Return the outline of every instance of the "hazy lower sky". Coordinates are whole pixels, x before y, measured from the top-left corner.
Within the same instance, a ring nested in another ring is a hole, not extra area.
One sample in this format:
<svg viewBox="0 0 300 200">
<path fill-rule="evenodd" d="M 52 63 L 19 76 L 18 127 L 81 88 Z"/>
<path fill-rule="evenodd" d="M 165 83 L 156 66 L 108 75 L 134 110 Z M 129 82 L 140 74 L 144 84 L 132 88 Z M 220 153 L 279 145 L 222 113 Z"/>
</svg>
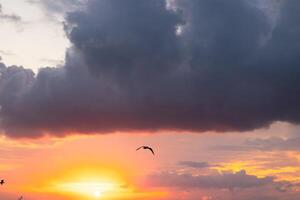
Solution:
<svg viewBox="0 0 300 200">
<path fill-rule="evenodd" d="M 300 51 L 299 38 L 300 1 L 296 0 L 230 0 L 226 1 L 212 0 L 168 0 L 32 0 L 0 0 L 0 159 L 0 179 L 4 179 L 6 183 L 0 187 L 0 199 L 14 200 L 22 196 L 27 200 L 183 200 L 300 200 L 300 111 Z M 153 146 L 155 157 L 148 151 L 135 149 L 143 145 Z"/>
</svg>

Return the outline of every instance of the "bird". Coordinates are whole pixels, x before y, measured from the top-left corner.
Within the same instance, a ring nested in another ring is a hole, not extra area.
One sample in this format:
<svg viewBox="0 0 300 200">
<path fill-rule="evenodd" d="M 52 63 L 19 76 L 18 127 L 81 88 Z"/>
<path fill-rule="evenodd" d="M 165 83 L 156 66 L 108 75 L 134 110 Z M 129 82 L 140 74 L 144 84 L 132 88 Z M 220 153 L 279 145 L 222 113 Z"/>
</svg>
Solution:
<svg viewBox="0 0 300 200">
<path fill-rule="evenodd" d="M 143 149 L 147 149 L 151 151 L 154 156 L 155 154 L 152 148 L 147 146 L 142 146 L 136 149 L 136 151 L 137 151 L 142 148 Z"/>
<path fill-rule="evenodd" d="M 2 185 L 6 182 L 2 179 L 1 181 L 0 181 L 1 186 Z"/>
</svg>

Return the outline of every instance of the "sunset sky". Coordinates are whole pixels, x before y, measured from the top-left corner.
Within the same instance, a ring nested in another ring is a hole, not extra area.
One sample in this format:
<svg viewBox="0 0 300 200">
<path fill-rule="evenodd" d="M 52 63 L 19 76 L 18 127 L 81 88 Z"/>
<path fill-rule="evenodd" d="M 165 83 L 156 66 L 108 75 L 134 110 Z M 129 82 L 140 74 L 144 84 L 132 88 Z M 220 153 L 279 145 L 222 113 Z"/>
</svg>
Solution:
<svg viewBox="0 0 300 200">
<path fill-rule="evenodd" d="M 0 0 L 0 177 L 6 181 L 0 188 L 0 200 L 16 200 L 22 196 L 27 200 L 278 200 L 300 200 L 300 0 L 70 0 Z M 142 145 L 151 146 L 155 152 L 154 157 L 149 150 L 135 150 Z"/>
</svg>

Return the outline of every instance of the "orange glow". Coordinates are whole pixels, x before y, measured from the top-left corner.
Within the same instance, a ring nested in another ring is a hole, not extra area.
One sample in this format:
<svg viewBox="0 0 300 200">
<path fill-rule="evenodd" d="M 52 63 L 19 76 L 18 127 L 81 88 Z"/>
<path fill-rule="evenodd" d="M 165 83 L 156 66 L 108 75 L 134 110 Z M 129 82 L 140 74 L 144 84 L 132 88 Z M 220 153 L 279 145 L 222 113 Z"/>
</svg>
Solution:
<svg viewBox="0 0 300 200">
<path fill-rule="evenodd" d="M 81 196 L 92 197 L 98 198 L 103 197 L 111 193 L 120 193 L 120 188 L 118 184 L 110 182 L 91 182 L 85 181 L 87 182 L 73 182 L 59 183 L 53 188 L 59 192 L 77 194 Z"/>
<path fill-rule="evenodd" d="M 109 166 L 104 167 L 100 165 L 93 166 L 89 165 L 82 165 L 78 164 L 73 167 L 68 166 L 57 172 L 51 172 L 44 176 L 38 175 L 33 183 L 28 186 L 29 187 L 24 188 L 27 192 L 35 194 L 45 194 L 54 195 L 57 199 L 57 196 L 65 197 L 77 200 L 104 200 L 139 199 L 143 198 L 147 199 L 148 198 L 154 199 L 158 197 L 163 197 L 167 195 L 167 193 L 162 191 L 147 191 L 141 188 L 138 188 L 131 183 L 132 181 L 119 167 Z M 53 199 L 47 196 L 45 199 Z"/>
<path fill-rule="evenodd" d="M 209 152 L 204 149 L 206 135 L 201 136 L 203 140 L 196 140 L 195 137 L 200 137 L 193 134 L 186 136 L 184 142 L 181 135 L 144 135 L 113 134 L 109 135 L 75 136 L 63 138 L 51 138 L 47 137 L 33 140 L 26 139 L 16 140 L 0 137 L 0 143 L 5 151 L 3 154 L 0 169 L 1 174 L 6 181 L 5 190 L 15 200 L 20 193 L 27 199 L 34 200 L 118 200 L 148 200 L 180 199 L 190 199 L 183 195 L 182 191 L 167 187 L 149 186 L 142 181 L 147 181 L 147 176 L 158 171 L 170 171 L 175 170 L 180 173 L 203 174 L 214 174 L 216 170 L 220 172 L 227 171 L 237 172 L 244 169 L 248 174 L 260 177 L 273 176 L 278 180 L 286 180 L 295 182 L 300 180 L 300 168 L 297 163 L 300 159 L 299 152 L 288 152 L 281 157 L 276 152 L 262 153 L 257 151 L 231 156 L 225 159 L 215 157 L 215 152 Z M 213 164 L 207 169 L 197 169 L 189 168 L 176 164 L 181 160 L 198 160 L 200 155 L 190 156 L 190 152 L 200 152 L 202 160 Z M 135 147 L 142 144 L 148 144 L 154 147 L 157 153 L 155 156 L 143 151 L 137 152 Z M 215 193 L 204 189 L 198 197 L 206 198 Z M 284 161 L 289 159 L 297 164 L 284 165 Z M 272 159 L 281 165 L 272 167 Z M 199 141 L 204 145 L 197 145 Z M 193 147 L 199 147 L 199 151 Z M 192 149 L 191 144 L 194 144 Z"/>
<path fill-rule="evenodd" d="M 56 193 L 62 195 L 80 197 L 84 198 L 99 199 L 115 196 L 118 197 L 114 194 L 122 194 L 130 192 L 128 188 L 121 188 L 126 182 L 124 178 L 121 171 L 113 171 L 111 166 L 111 169 L 98 166 L 82 166 L 78 165 L 73 167 L 68 167 L 63 170 L 51 175 L 51 177 L 45 177 L 46 182 L 36 191 L 39 192 Z"/>
</svg>

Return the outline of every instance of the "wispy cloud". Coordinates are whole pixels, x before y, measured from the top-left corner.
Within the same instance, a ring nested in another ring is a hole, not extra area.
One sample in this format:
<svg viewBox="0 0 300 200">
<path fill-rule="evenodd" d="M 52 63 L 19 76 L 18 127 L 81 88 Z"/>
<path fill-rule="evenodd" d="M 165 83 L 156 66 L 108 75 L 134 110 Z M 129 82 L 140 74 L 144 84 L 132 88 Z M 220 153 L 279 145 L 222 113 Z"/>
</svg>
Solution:
<svg viewBox="0 0 300 200">
<path fill-rule="evenodd" d="M 249 151 L 253 150 L 260 151 L 299 151 L 300 149 L 299 145 L 300 139 L 300 137 L 296 136 L 296 137 L 285 138 L 277 137 L 273 136 L 273 137 L 266 138 L 262 139 L 262 138 L 247 139 L 241 144 L 237 144 L 219 145 L 212 148 L 214 149 L 234 151 Z"/>
<path fill-rule="evenodd" d="M 0 50 L 0 55 L 3 54 L 1 55 L 10 56 L 14 56 L 15 54 L 9 51 Z"/>
<path fill-rule="evenodd" d="M 212 165 L 206 162 L 202 162 L 188 161 L 181 161 L 177 163 L 179 164 L 178 165 L 184 166 L 188 167 L 201 169 L 202 168 L 208 168 L 216 165 Z"/>
<path fill-rule="evenodd" d="M 22 18 L 20 16 L 13 14 L 8 14 L 4 13 L 2 9 L 2 5 L 0 3 L 0 20 L 10 21 L 15 22 L 21 22 Z"/>
</svg>

